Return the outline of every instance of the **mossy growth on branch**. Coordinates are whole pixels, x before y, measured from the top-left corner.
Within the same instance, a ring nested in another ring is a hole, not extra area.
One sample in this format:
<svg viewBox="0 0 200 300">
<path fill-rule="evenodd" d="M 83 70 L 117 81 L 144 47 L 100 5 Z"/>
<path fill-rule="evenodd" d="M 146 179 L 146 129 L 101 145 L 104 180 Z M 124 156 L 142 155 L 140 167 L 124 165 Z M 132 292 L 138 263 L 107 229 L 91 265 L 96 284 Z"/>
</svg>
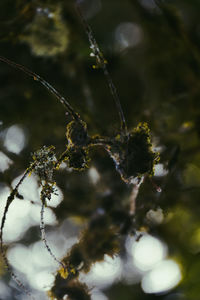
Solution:
<svg viewBox="0 0 200 300">
<path fill-rule="evenodd" d="M 106 254 L 112 257 L 118 253 L 119 249 L 119 241 L 117 237 L 119 230 L 118 226 L 113 226 L 110 218 L 106 216 L 100 216 L 92 221 L 91 222 L 86 230 L 82 232 L 79 242 L 73 246 L 68 255 L 63 259 L 63 263 L 68 266 L 72 269 L 78 270 L 81 268 L 84 272 L 88 272 L 92 264 L 98 261 L 102 261 L 104 259 L 104 255 Z M 96 245 L 92 248 L 91 245 Z"/>
<path fill-rule="evenodd" d="M 67 294 L 67 299 L 72 300 L 79 300 L 77 299 L 84 300 L 91 300 L 91 297 L 90 292 L 86 284 L 82 283 L 75 279 L 76 280 L 71 280 L 66 283 L 63 279 L 61 279 L 62 283 L 61 286 L 57 281 L 59 280 L 61 280 L 56 277 L 55 283 L 56 282 L 55 287 L 51 289 L 52 290 L 48 292 L 48 296 L 49 296 L 51 300 L 57 299 L 58 300 L 62 300 Z"/>
<path fill-rule="evenodd" d="M 153 151 L 150 134 L 150 130 L 147 123 L 139 123 L 137 127 L 132 130 L 127 136 L 117 135 L 112 145 L 107 147 L 108 150 L 115 163 L 116 167 L 120 174 L 122 178 L 125 182 L 129 183 L 133 182 L 136 177 L 141 177 L 145 175 L 153 176 L 154 172 L 154 168 L 155 164 L 159 162 L 159 154 Z"/>
<path fill-rule="evenodd" d="M 83 147 L 88 145 L 89 139 L 87 129 L 87 125 L 85 122 L 81 121 L 77 122 L 73 120 L 69 123 L 67 125 L 66 135 L 68 142 L 70 145 L 74 145 L 78 147 Z"/>
<path fill-rule="evenodd" d="M 60 266 L 55 277 L 55 282 L 49 294 L 52 299 L 62 299 L 67 296 L 70 299 L 90 299 L 90 295 L 86 286 L 78 281 L 80 271 L 87 273 L 93 264 L 104 260 L 105 255 L 112 257 L 119 254 L 120 250 L 121 235 L 124 233 L 134 232 L 136 228 L 134 221 L 128 207 L 124 212 L 114 211 L 109 211 L 100 207 L 102 214 L 91 215 L 86 229 L 82 231 L 80 239 L 62 259 L 57 259 L 47 242 L 45 234 L 44 214 L 44 210 L 51 198 L 56 192 L 55 188 L 54 173 L 59 170 L 62 163 L 65 162 L 68 168 L 77 171 L 83 171 L 88 167 L 90 159 L 90 150 L 99 147 L 108 152 L 115 164 L 116 169 L 125 183 L 129 184 L 138 191 L 139 187 L 138 181 L 142 182 L 142 178 L 146 176 L 152 176 L 154 171 L 154 166 L 158 161 L 159 154 L 154 152 L 152 146 L 150 132 L 147 123 L 141 123 L 129 132 L 117 92 L 107 68 L 107 61 L 104 57 L 94 37 L 91 29 L 80 12 L 81 18 L 90 43 L 90 48 L 96 60 L 99 69 L 102 69 L 114 100 L 119 117 L 120 129 L 118 129 L 119 134 L 107 136 L 96 135 L 90 136 L 87 129 L 87 124 L 73 108 L 69 102 L 50 84 L 40 76 L 23 66 L 13 62 L 1 56 L 0 61 L 1 61 L 23 72 L 29 76 L 35 81 L 44 87 L 55 96 L 64 107 L 67 114 L 70 119 L 66 127 L 66 133 L 67 143 L 63 147 L 63 151 L 58 157 L 54 146 L 44 146 L 33 153 L 32 157 L 33 161 L 30 165 L 25 173 L 7 199 L 7 203 L 4 212 L 1 227 L 1 246 L 3 245 L 3 230 L 9 206 L 18 193 L 18 189 L 24 179 L 33 172 L 37 176 L 39 185 L 41 187 L 40 196 L 41 201 L 40 224 L 41 237 L 47 250 L 52 257 Z M 41 25 L 40 38 L 41 40 L 43 33 L 51 45 L 51 35 L 46 37 L 46 26 L 41 26 L 44 22 L 52 26 L 53 37 L 59 37 L 61 41 L 53 41 L 54 44 L 61 42 L 61 47 L 63 37 L 60 34 L 60 27 L 56 27 L 61 22 L 59 11 L 54 12 L 56 15 L 45 15 L 52 12 L 42 10 L 34 19 L 29 26 L 30 34 L 26 41 L 30 43 L 35 54 L 40 55 L 50 56 L 64 51 L 62 47 L 53 49 L 50 47 L 43 49 L 42 46 L 37 44 L 38 31 Z M 7 266 L 10 270 L 8 262 L 3 247 L 0 247 Z M 14 273 L 11 273 L 19 286 L 23 286 Z M 62 33 L 67 35 L 65 28 L 61 28 Z M 46 46 L 46 39 L 43 40 Z M 119 206 L 124 206 L 119 202 Z M 59 35 L 54 36 L 54 33 Z"/>
</svg>

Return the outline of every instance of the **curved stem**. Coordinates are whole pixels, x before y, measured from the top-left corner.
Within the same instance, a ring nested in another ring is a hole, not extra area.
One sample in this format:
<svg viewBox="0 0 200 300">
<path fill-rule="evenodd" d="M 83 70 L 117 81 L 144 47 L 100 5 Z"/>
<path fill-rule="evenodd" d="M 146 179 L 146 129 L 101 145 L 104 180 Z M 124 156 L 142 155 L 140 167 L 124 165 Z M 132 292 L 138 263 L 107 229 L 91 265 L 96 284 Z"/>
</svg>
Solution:
<svg viewBox="0 0 200 300">
<path fill-rule="evenodd" d="M 51 256 L 61 267 L 65 269 L 66 267 L 62 262 L 58 260 L 52 251 L 50 247 L 47 242 L 46 237 L 45 229 L 44 216 L 44 209 L 45 205 L 43 201 L 42 203 L 40 215 L 41 216 L 40 221 L 40 226 L 41 238 L 45 246 L 45 247 Z"/>
<path fill-rule="evenodd" d="M 10 266 L 3 246 L 3 231 L 5 224 L 7 214 L 9 207 L 13 201 L 18 191 L 19 186 L 20 186 L 30 171 L 34 168 L 34 164 L 32 164 L 25 172 L 15 187 L 10 194 L 7 199 L 6 206 L 5 206 L 3 215 L 0 228 L 0 250 L 4 261 L 6 266 L 12 277 L 19 287 L 23 289 L 27 296 L 34 300 L 35 299 L 18 278 L 17 275 L 15 275 Z"/>
<path fill-rule="evenodd" d="M 57 97 L 57 98 L 60 102 L 67 110 L 72 116 L 75 120 L 80 121 L 80 116 L 74 111 L 72 107 L 66 99 L 50 84 L 44 79 L 40 76 L 22 65 L 16 63 L 4 57 L 0 56 L 0 61 L 1 61 L 21 71 L 31 77 L 42 85 L 55 96 Z"/>
<path fill-rule="evenodd" d="M 121 125 L 121 130 L 124 135 L 127 135 L 127 127 L 125 118 L 121 105 L 117 90 L 108 71 L 106 64 L 107 63 L 104 57 L 102 52 L 101 52 L 97 43 L 93 35 L 92 29 L 91 28 L 87 22 L 83 15 L 79 4 L 77 3 L 76 7 L 79 15 L 82 21 L 84 28 L 89 40 L 91 50 L 97 61 L 98 67 L 102 68 L 103 72 L 108 84 L 109 88 L 114 100 L 117 110 L 118 111 Z"/>
</svg>

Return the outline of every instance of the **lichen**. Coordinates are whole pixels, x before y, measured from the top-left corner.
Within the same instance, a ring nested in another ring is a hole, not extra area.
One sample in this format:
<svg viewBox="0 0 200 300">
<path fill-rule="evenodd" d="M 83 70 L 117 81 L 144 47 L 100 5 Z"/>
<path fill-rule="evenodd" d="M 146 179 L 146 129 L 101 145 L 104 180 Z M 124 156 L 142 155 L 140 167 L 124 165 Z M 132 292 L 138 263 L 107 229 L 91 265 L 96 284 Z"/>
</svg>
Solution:
<svg viewBox="0 0 200 300">
<path fill-rule="evenodd" d="M 70 147 L 70 145 L 67 149 L 66 154 L 64 160 L 65 161 L 67 162 L 68 167 L 73 169 L 74 170 L 78 171 L 82 171 L 87 168 L 88 168 L 89 159 L 88 155 L 88 151 L 83 149 L 84 148 L 76 147 Z"/>
<path fill-rule="evenodd" d="M 128 183 L 132 183 L 136 177 L 141 177 L 145 175 L 153 175 L 154 171 L 154 166 L 159 160 L 159 154 L 153 151 L 152 146 L 150 135 L 150 130 L 147 123 L 139 123 L 137 127 L 136 127 L 126 136 L 121 135 L 117 135 L 112 145 L 110 145 L 106 148 L 115 163 L 116 168 L 120 174 L 123 180 Z"/>
<path fill-rule="evenodd" d="M 78 122 L 74 120 L 67 124 L 66 136 L 68 141 L 70 145 L 74 145 L 80 147 L 87 146 L 89 139 L 87 131 L 87 125 L 85 122 L 81 121 Z"/>
<path fill-rule="evenodd" d="M 53 172 L 55 164 L 57 160 L 56 158 L 55 151 L 54 153 L 55 147 L 53 146 L 48 146 L 50 147 L 44 146 L 42 148 L 36 151 L 32 154 L 32 156 L 34 163 L 35 167 L 34 168 L 34 173 L 39 176 L 40 181 L 44 181 L 51 182 L 53 181 Z"/>
<path fill-rule="evenodd" d="M 58 54 L 63 53 L 67 49 L 69 42 L 69 31 L 66 25 L 63 21 L 61 15 L 61 9 L 58 5 L 54 7 L 50 7 L 49 13 L 40 13 L 38 7 L 38 10 L 32 22 L 27 25 L 23 33 L 20 38 L 21 42 L 27 43 L 30 47 L 34 55 L 39 56 L 54 56 Z M 40 8 L 43 12 L 45 8 Z M 48 8 L 45 9 L 48 10 Z"/>
</svg>

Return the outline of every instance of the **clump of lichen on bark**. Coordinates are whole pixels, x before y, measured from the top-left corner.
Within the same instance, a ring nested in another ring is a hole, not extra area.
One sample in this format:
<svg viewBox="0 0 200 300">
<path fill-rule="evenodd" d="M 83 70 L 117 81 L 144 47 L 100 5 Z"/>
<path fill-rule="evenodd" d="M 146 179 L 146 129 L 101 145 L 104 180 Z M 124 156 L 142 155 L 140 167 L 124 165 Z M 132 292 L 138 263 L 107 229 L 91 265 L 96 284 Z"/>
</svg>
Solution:
<svg viewBox="0 0 200 300">
<path fill-rule="evenodd" d="M 133 183 L 136 177 L 140 177 L 139 178 L 145 175 L 150 175 L 150 176 L 154 174 L 154 168 L 155 164 L 159 161 L 159 154 L 153 151 L 150 134 L 150 130 L 147 123 L 139 123 L 137 127 L 132 130 L 127 136 L 119 135 L 114 139 L 113 145 L 108 146 L 107 149 L 110 155 L 114 161 L 117 169 L 121 176 L 124 181 L 128 183 Z"/>
</svg>

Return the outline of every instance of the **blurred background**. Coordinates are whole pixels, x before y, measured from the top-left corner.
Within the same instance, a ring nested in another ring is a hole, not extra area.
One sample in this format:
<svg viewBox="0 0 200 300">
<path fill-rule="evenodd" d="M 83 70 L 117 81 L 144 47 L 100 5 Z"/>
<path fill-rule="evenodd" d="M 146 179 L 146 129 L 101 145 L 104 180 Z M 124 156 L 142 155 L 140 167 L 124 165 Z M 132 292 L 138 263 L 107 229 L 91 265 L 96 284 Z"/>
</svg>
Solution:
<svg viewBox="0 0 200 300">
<path fill-rule="evenodd" d="M 137 198 L 134 217 L 129 215 L 132 187 L 125 184 L 116 171 L 113 161 L 103 149 L 98 147 L 89 153 L 91 159 L 89 168 L 82 172 L 71 171 L 65 163 L 55 174 L 58 196 L 54 195 L 45 210 L 46 235 L 51 249 L 59 259 L 63 258 L 79 240 L 83 230 L 97 218 L 106 218 L 109 230 L 113 229 L 119 248 L 111 254 L 101 249 L 102 260 L 90 263 L 89 273 L 80 272 L 79 281 L 87 284 L 92 300 L 119 300 L 123 299 L 146 300 L 199 300 L 200 283 L 200 92 L 200 2 L 196 0 L 123 0 L 79 0 L 84 16 L 92 27 L 96 39 L 108 62 L 108 67 L 119 94 L 129 130 L 133 129 L 141 121 L 148 122 L 151 132 L 154 149 L 160 152 L 160 163 L 155 167 L 154 185 L 147 177 L 142 185 Z M 102 71 L 94 69 L 95 59 L 91 57 L 88 39 L 74 5 L 75 1 L 0 0 L 0 54 L 27 67 L 43 77 L 64 95 L 88 126 L 89 133 L 113 137 L 120 132 L 118 114 Z M 0 212 L 1 218 L 8 195 L 31 161 L 31 154 L 43 146 L 55 145 L 58 157 L 66 148 L 66 125 L 70 120 L 59 101 L 39 84 L 22 73 L 1 62 L 0 67 Z M 4 230 L 4 241 L 7 247 L 7 256 L 15 273 L 38 300 L 50 299 L 46 292 L 56 285 L 58 300 L 60 285 L 53 282 L 59 266 L 48 253 L 41 240 L 39 227 L 41 207 L 37 177 L 33 174 L 20 187 L 19 192 L 23 197 L 16 198 L 10 206 Z M 18 288 L 0 259 L 0 299 L 27 299 L 22 290 Z M 158 194 L 155 184 L 161 187 L 162 192 Z M 89 248 L 93 249 L 97 245 L 90 243 Z"/>
</svg>

